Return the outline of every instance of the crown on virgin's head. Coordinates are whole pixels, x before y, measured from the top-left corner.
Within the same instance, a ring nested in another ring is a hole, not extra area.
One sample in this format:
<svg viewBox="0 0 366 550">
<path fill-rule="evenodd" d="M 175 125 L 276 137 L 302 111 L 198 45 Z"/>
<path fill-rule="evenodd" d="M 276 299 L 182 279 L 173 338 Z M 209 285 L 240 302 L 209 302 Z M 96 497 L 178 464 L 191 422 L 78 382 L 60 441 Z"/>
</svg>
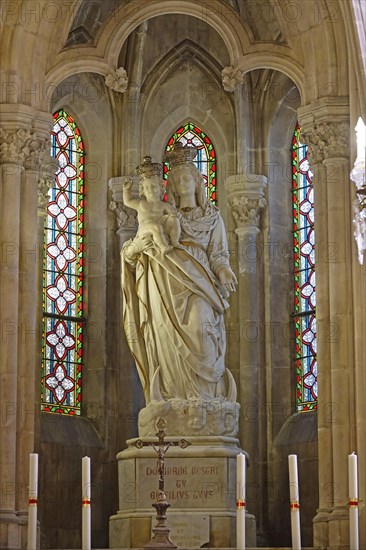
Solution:
<svg viewBox="0 0 366 550">
<path fill-rule="evenodd" d="M 197 147 L 193 146 L 184 146 L 181 142 L 177 142 L 172 145 L 170 150 L 166 153 L 164 157 L 164 161 L 169 163 L 171 167 L 176 166 L 180 164 L 192 163 L 197 154 Z"/>
<path fill-rule="evenodd" d="M 157 175 L 157 176 L 161 177 L 162 171 L 162 166 L 158 163 L 153 163 L 151 157 L 152 156 L 144 156 L 142 164 L 136 167 L 136 171 L 140 177 L 141 178 L 149 178 L 149 177 Z"/>
</svg>

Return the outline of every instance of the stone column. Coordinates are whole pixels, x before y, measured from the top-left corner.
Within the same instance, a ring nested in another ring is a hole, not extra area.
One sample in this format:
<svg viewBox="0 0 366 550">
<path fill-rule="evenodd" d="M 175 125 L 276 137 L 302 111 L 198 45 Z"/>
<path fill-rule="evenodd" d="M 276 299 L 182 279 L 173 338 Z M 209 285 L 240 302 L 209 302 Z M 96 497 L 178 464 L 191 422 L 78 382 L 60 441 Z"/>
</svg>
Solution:
<svg viewBox="0 0 366 550">
<path fill-rule="evenodd" d="M 318 450 L 319 462 L 318 466 L 319 476 L 319 507 L 313 521 L 314 527 L 314 543 L 325 547 L 328 543 L 328 516 L 334 502 L 333 493 L 333 465 L 329 451 L 332 447 L 332 427 L 331 423 L 332 417 L 330 410 L 332 402 L 331 385 L 331 363 L 329 338 L 317 338 L 318 386 L 318 393 L 321 397 L 318 401 Z M 300 120 L 302 131 L 302 140 L 308 144 L 308 155 L 313 173 L 315 200 L 314 207 L 315 211 L 316 259 L 316 288 L 317 296 L 316 315 L 318 331 L 329 327 L 330 320 L 328 283 L 329 279 L 329 264 L 328 260 L 330 251 L 328 233 L 327 217 L 320 214 L 326 207 L 328 201 L 327 197 L 328 193 L 326 181 L 326 169 L 323 164 L 324 152 L 311 117 L 310 124 L 306 120 Z"/>
<path fill-rule="evenodd" d="M 143 394 L 136 389 L 140 387 L 136 368 L 128 344 L 128 338 L 133 337 L 134 333 L 134 327 L 124 327 L 122 316 L 123 307 L 121 287 L 121 264 L 117 263 L 118 274 L 117 278 L 118 282 L 118 336 L 117 340 L 119 344 L 118 356 L 121 367 L 120 371 L 123 378 L 120 379 L 120 384 L 122 389 L 122 393 L 128 401 L 128 407 L 125 407 L 126 421 L 131 425 L 126 428 L 126 433 L 134 430 L 137 425 L 137 415 L 139 410 L 144 406 Z M 121 252 L 125 242 L 132 238 L 136 235 L 137 227 L 137 213 L 132 209 L 123 205 L 123 183 L 128 176 L 110 178 L 108 185 L 111 191 L 112 197 L 109 207 L 114 212 L 116 217 L 117 232 L 119 243 L 119 252 Z M 138 185 L 137 179 L 134 183 L 133 188 L 136 189 Z M 128 399 L 134 396 L 133 402 Z"/>
<path fill-rule="evenodd" d="M 351 442 L 355 440 L 354 428 L 355 420 L 353 413 L 350 383 L 354 372 L 353 328 L 352 321 L 352 284 L 351 275 L 352 228 L 349 173 L 349 148 L 348 106 L 343 98 L 334 98 L 331 103 L 317 102 L 311 106 L 300 110 L 300 123 L 304 129 L 304 142 L 309 142 L 310 162 L 314 156 L 318 161 L 314 167 L 315 225 L 316 252 L 317 302 L 318 379 L 319 397 L 318 403 L 319 435 L 319 509 L 314 521 L 314 546 L 327 546 L 332 549 L 344 550 L 349 547 L 348 510 L 347 456 L 351 450 Z"/>
<path fill-rule="evenodd" d="M 0 439 L 0 460 L 1 480 L 0 503 L 0 546 L 8 548 L 20 548 L 26 546 L 27 500 L 28 496 L 29 454 L 35 450 L 34 437 L 36 426 L 36 406 L 39 381 L 34 351 L 37 344 L 36 309 L 36 268 L 39 258 L 39 252 L 36 241 L 37 213 L 37 184 L 43 155 L 49 141 L 49 134 L 52 116 L 47 113 L 38 112 L 36 118 L 34 109 L 24 105 L 1 104 L 2 125 L 0 132 L 1 144 L 0 153 L 1 239 L 2 261 L 0 266 L 1 282 L 1 298 L 0 311 L 1 321 L 0 392 L 2 408 Z"/>
<path fill-rule="evenodd" d="M 16 474 L 17 452 L 17 434 L 18 328 L 19 285 L 20 239 L 19 231 L 20 221 L 21 183 L 27 144 L 33 139 L 30 130 L 18 126 L 16 118 L 11 121 L 4 117 L 5 121 L 4 125 L 0 130 L 1 145 L 0 152 L 1 226 L 1 243 L 2 255 L 0 269 L 1 278 L 0 291 L 0 320 L 1 338 L 0 361 L 0 395 L 2 406 L 0 437 L 0 462 L 1 480 L 0 503 L 0 547 L 20 548 L 20 529 L 16 509 L 17 479 Z"/>
<path fill-rule="evenodd" d="M 349 173 L 349 127 L 347 122 L 332 122 L 324 125 L 324 132 L 328 137 L 323 164 L 326 168 L 328 187 L 328 234 L 331 243 L 334 239 L 336 258 L 329 265 L 330 332 L 331 366 L 332 378 L 331 382 L 333 413 L 333 422 L 332 429 L 333 439 L 334 505 L 329 520 L 329 544 L 331 548 L 341 548 L 345 549 L 349 547 L 349 531 L 347 457 L 351 450 L 351 442 L 356 440 L 355 436 L 348 427 L 355 426 L 355 418 L 351 416 L 353 397 L 350 392 L 350 383 L 355 367 L 353 341 L 352 281 L 350 275 L 352 240 L 352 227 Z"/>
<path fill-rule="evenodd" d="M 143 80 L 143 67 L 144 51 L 146 47 L 146 40 L 149 22 L 145 20 L 136 30 L 132 46 L 134 54 L 131 53 L 135 61 L 129 69 L 129 82 L 127 90 L 123 97 L 122 114 L 123 119 L 122 132 L 122 140 L 124 144 L 122 155 L 123 155 L 122 162 L 123 169 L 125 173 L 131 173 L 135 168 L 139 160 L 139 147 L 141 147 L 140 126 L 141 128 L 141 103 L 142 97 L 140 91 Z"/>
<path fill-rule="evenodd" d="M 16 504 L 19 520 L 22 525 L 22 548 L 26 543 L 26 527 L 28 512 L 28 497 L 27 490 L 29 479 L 29 453 L 35 452 L 35 437 L 36 424 L 39 418 L 39 395 L 41 366 L 35 359 L 35 350 L 40 344 L 40 335 L 36 321 L 38 300 L 37 274 L 37 266 L 42 263 L 42 249 L 37 241 L 37 212 L 38 194 L 37 190 L 40 168 L 46 148 L 49 144 L 49 136 L 39 139 L 34 136 L 29 152 L 25 160 L 25 168 L 21 184 L 19 240 L 20 245 L 19 268 L 18 348 L 17 387 L 17 440 L 16 475 L 18 487 Z"/>
<path fill-rule="evenodd" d="M 225 185 L 228 193 L 229 204 L 237 226 L 235 231 L 238 236 L 238 289 L 240 309 L 239 318 L 239 325 L 236 332 L 236 340 L 239 344 L 240 352 L 240 373 L 239 390 L 241 409 L 239 430 L 241 446 L 249 453 L 250 462 L 254 467 L 248 469 L 248 483 L 258 483 L 261 474 L 254 465 L 258 464 L 260 428 L 259 424 L 260 394 L 261 383 L 259 369 L 258 353 L 260 324 L 258 296 L 259 277 L 257 249 L 257 238 L 260 232 L 260 223 L 261 211 L 266 205 L 264 194 L 267 181 L 266 176 L 251 174 L 243 176 L 232 176 L 228 178 Z M 257 499 L 255 505 L 256 509 L 252 511 L 256 517 L 260 517 L 259 503 Z"/>
</svg>

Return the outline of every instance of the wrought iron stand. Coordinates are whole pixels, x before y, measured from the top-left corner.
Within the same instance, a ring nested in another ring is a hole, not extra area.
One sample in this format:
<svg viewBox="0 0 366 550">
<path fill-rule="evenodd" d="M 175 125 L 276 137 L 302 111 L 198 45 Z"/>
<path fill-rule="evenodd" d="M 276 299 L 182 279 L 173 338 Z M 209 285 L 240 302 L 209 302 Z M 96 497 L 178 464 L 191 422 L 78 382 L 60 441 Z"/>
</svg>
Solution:
<svg viewBox="0 0 366 550">
<path fill-rule="evenodd" d="M 178 446 L 184 449 L 191 445 L 189 441 L 182 439 L 178 441 L 165 441 L 166 434 L 165 430 L 166 426 L 164 419 L 160 418 L 157 423 L 158 431 L 156 435 L 158 438 L 158 443 L 148 442 L 144 442 L 140 439 L 135 442 L 135 447 L 140 448 L 147 446 L 151 446 L 156 452 L 158 457 L 157 464 L 159 479 L 159 487 L 157 501 L 152 506 L 157 510 L 157 523 L 153 529 L 153 536 L 151 541 L 143 547 L 149 549 L 172 548 L 177 548 L 170 538 L 170 530 L 166 523 L 166 514 L 167 508 L 171 506 L 167 501 L 164 486 L 164 461 L 166 453 L 171 446 Z"/>
</svg>

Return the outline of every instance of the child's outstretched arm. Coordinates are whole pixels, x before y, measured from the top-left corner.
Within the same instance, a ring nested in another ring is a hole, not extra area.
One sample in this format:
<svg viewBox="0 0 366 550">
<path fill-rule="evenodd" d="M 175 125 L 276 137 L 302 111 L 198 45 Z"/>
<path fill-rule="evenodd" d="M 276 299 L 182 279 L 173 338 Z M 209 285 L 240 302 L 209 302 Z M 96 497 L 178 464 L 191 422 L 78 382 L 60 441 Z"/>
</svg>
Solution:
<svg viewBox="0 0 366 550">
<path fill-rule="evenodd" d="M 140 199 L 133 198 L 133 196 L 131 190 L 133 183 L 131 180 L 126 180 L 123 184 L 123 201 L 125 206 L 138 210 L 139 200 Z"/>
</svg>

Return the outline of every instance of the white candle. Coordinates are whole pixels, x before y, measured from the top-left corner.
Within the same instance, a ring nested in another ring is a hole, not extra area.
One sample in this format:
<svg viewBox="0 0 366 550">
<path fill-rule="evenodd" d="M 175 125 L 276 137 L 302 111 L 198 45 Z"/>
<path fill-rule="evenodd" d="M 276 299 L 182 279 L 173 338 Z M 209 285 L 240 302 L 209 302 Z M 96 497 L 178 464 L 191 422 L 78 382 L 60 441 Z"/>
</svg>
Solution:
<svg viewBox="0 0 366 550">
<path fill-rule="evenodd" d="M 91 494 L 90 471 L 90 458 L 86 456 L 82 458 L 82 550 L 91 550 Z"/>
<path fill-rule="evenodd" d="M 357 463 L 357 456 L 354 452 L 348 456 L 349 487 L 349 514 L 350 536 L 350 550 L 359 550 L 359 540 L 358 517 L 358 496 Z"/>
<path fill-rule="evenodd" d="M 245 550 L 245 511 L 246 507 L 245 498 L 246 470 L 246 458 L 244 454 L 240 453 L 237 456 L 237 487 L 236 498 L 237 520 L 237 527 L 236 531 L 237 535 L 237 542 L 236 547 L 240 550 Z"/>
<path fill-rule="evenodd" d="M 36 550 L 37 546 L 37 506 L 38 462 L 38 454 L 34 453 L 30 453 L 29 472 L 29 490 L 28 513 L 28 550 Z"/>
<path fill-rule="evenodd" d="M 300 530 L 299 491 L 298 478 L 297 459 L 297 455 L 288 455 L 289 473 L 290 499 L 291 526 L 292 544 L 293 550 L 301 550 L 301 534 Z"/>
</svg>

